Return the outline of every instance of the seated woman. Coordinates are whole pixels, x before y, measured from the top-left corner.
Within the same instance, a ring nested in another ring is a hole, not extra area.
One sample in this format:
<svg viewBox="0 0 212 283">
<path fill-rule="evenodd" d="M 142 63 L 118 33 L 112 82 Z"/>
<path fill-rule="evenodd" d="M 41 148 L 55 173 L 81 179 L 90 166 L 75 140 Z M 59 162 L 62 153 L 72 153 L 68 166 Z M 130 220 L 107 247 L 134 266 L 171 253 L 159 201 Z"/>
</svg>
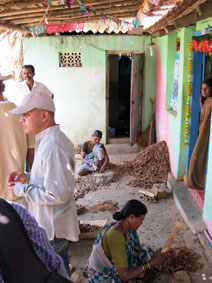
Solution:
<svg viewBox="0 0 212 283">
<path fill-rule="evenodd" d="M 101 174 L 103 172 L 104 172 L 105 167 L 109 161 L 109 158 L 106 150 L 103 144 L 99 143 L 102 137 L 102 132 L 98 130 L 95 130 L 92 135 L 91 140 L 84 143 L 82 147 L 81 157 L 82 163 L 82 165 L 77 169 L 77 173 L 79 176 L 83 176 L 89 174 L 87 173 L 93 172 L 99 170 Z"/>
<path fill-rule="evenodd" d="M 152 269 L 153 267 L 160 266 L 164 262 L 166 254 L 159 253 L 155 254 L 150 247 L 141 247 L 136 231 L 142 223 L 148 210 L 145 205 L 139 201 L 134 199 L 127 202 L 121 211 L 113 214 L 113 218 L 118 221 L 108 224 L 97 237 L 94 243 L 93 248 L 88 265 L 88 283 L 115 282 L 138 282 L 135 280 L 145 276 L 146 271 Z"/>
</svg>

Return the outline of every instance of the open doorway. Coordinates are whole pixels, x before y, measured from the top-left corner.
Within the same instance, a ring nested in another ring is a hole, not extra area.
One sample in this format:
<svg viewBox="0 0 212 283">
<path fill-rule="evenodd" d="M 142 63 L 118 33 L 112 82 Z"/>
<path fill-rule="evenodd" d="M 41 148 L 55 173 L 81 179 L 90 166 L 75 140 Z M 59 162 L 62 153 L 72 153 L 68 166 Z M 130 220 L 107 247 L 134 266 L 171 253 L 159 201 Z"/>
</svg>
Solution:
<svg viewBox="0 0 212 283">
<path fill-rule="evenodd" d="M 187 175 L 189 171 L 190 162 L 192 155 L 194 149 L 199 135 L 200 118 L 202 111 L 200 105 L 200 97 L 202 82 L 207 78 L 211 78 L 212 68 L 212 61 L 209 55 L 205 53 L 201 52 L 195 52 L 194 50 L 193 57 L 193 72 L 192 89 L 191 112 L 190 131 L 188 151 L 187 162 Z M 203 210 L 204 204 L 205 191 L 203 189 L 195 188 L 191 188 L 190 190 L 200 208 Z M 206 183 L 208 173 L 207 164 L 206 165 L 201 161 L 198 162 L 201 164 L 201 167 L 206 166 L 206 175 L 202 177 L 202 174 L 199 174 L 204 183 Z M 207 161 L 208 158 L 209 147 L 206 147 L 204 151 L 201 149 L 201 156 L 206 156 Z M 207 135 L 207 131 L 204 131 L 204 141 L 208 140 L 208 145 L 209 143 L 210 132 Z M 206 117 L 205 113 L 201 120 L 202 125 L 205 125 Z M 196 155 L 195 159 L 200 160 L 199 155 Z M 209 132 L 211 127 L 208 126 Z M 196 171 L 195 176 L 198 175 Z"/>
<path fill-rule="evenodd" d="M 140 135 L 142 127 L 143 107 L 143 99 L 144 55 L 142 54 L 134 54 L 132 51 L 132 54 L 121 53 L 117 54 L 109 53 L 107 57 L 107 89 L 106 93 L 107 105 L 107 134 L 107 141 L 114 143 L 112 140 L 121 140 L 125 139 L 125 143 L 135 144 L 139 135 Z"/>
<path fill-rule="evenodd" d="M 131 76 L 131 56 L 125 55 L 109 55 L 109 138 L 125 138 L 130 137 L 130 98 Z"/>
</svg>

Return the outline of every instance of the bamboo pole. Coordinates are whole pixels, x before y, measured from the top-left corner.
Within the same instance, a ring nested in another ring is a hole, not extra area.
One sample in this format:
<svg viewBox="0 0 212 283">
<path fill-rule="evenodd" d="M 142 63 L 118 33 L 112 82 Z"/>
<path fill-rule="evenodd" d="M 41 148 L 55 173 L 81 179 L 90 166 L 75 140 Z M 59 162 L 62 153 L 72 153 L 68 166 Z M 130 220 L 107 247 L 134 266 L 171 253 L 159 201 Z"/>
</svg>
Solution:
<svg viewBox="0 0 212 283">
<path fill-rule="evenodd" d="M 73 22 L 82 21 L 86 22 L 93 21 L 97 20 L 97 18 L 95 16 L 91 16 L 89 20 L 87 16 L 88 15 L 83 15 L 85 16 L 74 18 L 74 17 L 59 19 L 55 19 L 51 20 L 51 18 L 48 22 L 50 25 L 50 23 L 54 24 L 59 23 L 63 23 L 64 21 L 67 22 Z M 125 14 L 124 17 L 119 14 L 113 14 L 112 17 L 117 18 L 126 18 L 133 17 L 134 15 L 134 13 L 127 13 L 129 14 Z M 98 19 L 99 20 L 99 17 Z"/>
<path fill-rule="evenodd" d="M 109 5 L 104 5 L 104 7 L 95 8 L 96 12 L 100 12 L 109 13 L 112 11 L 119 11 L 119 9 L 121 13 L 122 10 L 133 11 L 137 12 L 137 7 L 129 5 L 118 7 L 115 7 L 111 8 L 107 6 Z M 71 9 L 59 10 L 54 10 L 52 11 L 52 15 L 55 16 L 60 15 L 60 16 L 68 14 L 80 15 L 82 14 L 80 9 L 78 6 L 78 9 L 70 10 Z M 32 16 L 32 14 L 30 13 L 28 14 L 16 14 L 15 16 L 15 20 L 29 18 L 33 17 Z M 1 21 L 6 21 L 13 20 L 14 18 L 14 16 L 7 16 L 1 17 L 1 14 L 0 17 Z M 45 11 L 43 13 L 39 13 L 33 14 L 34 17 L 41 17 Z M 85 10 L 84 13 L 86 13 Z"/>
<path fill-rule="evenodd" d="M 127 12 L 134 12 L 136 16 L 137 9 L 133 7 L 128 7 L 128 9 L 119 8 L 111 10 L 109 9 L 104 9 L 96 10 L 96 14 L 100 14 L 100 12 L 103 12 L 105 14 L 115 14 L 113 13 L 121 14 Z M 82 13 L 81 12 L 77 12 L 72 14 L 68 13 L 62 13 L 62 14 L 60 13 L 54 14 L 50 17 L 49 18 L 49 19 L 54 18 L 73 15 L 74 17 L 78 17 L 82 15 Z M 84 10 L 84 15 L 88 16 L 87 15 L 87 14 Z M 94 12 L 90 11 L 91 14 Z"/>
<path fill-rule="evenodd" d="M 26 33 L 28 30 L 24 28 L 17 26 L 16 26 L 9 24 L 1 24 L 0 22 L 0 29 L 2 29 L 14 31 L 18 31 L 22 33 Z"/>
<path fill-rule="evenodd" d="M 0 9 L 11 9 L 11 5 L 16 6 L 14 7 L 19 7 L 24 8 L 28 6 L 29 4 L 29 0 L 20 0 L 22 1 L 16 0 L 18 1 L 13 1 L 9 3 L 8 4 L 8 0 L 7 2 L 6 0 L 4 4 L 0 4 Z M 30 5 L 37 5 L 42 4 L 43 6 L 44 2 L 43 0 L 30 0 Z"/>
<path fill-rule="evenodd" d="M 87 16 L 87 14 L 79 18 L 72 18 L 58 19 L 48 20 L 48 24 L 60 24 L 65 22 L 74 23 L 79 21 L 88 22 L 93 22 L 97 20 L 97 17 L 93 16 L 90 17 L 90 20 Z M 30 22 L 26 22 L 29 23 L 25 25 L 26 27 L 29 26 L 36 26 L 41 25 L 40 22 L 41 21 L 34 21 Z M 131 13 L 127 14 L 125 14 L 125 18 L 128 18 L 133 16 L 133 14 Z M 114 14 L 113 16 L 114 18 L 118 18 L 119 15 L 118 14 Z M 99 18 L 98 19 L 99 21 Z"/>
<path fill-rule="evenodd" d="M 76 16 L 71 16 L 60 18 L 52 18 L 48 19 L 48 23 L 61 23 L 65 21 L 68 22 L 85 21 L 85 22 L 89 21 L 87 14 L 85 14 L 80 16 L 74 17 Z M 20 25 L 20 24 L 28 26 L 40 24 L 41 26 L 40 20 L 42 19 L 38 18 L 33 18 L 29 19 L 26 19 L 10 21 L 15 25 Z M 126 18 L 135 16 L 135 13 L 131 12 L 126 12 L 122 14 L 118 13 L 110 13 L 111 16 L 118 18 Z M 90 18 L 93 20 L 99 19 L 99 15 L 95 16 L 91 14 Z"/>
<path fill-rule="evenodd" d="M 51 21 L 56 20 L 60 20 L 75 19 L 75 22 L 77 18 L 79 20 L 84 19 L 88 19 L 87 13 L 83 13 L 85 14 L 83 16 L 80 12 L 73 15 L 68 13 L 67 15 L 59 16 L 61 15 L 56 16 L 52 15 L 51 17 L 47 17 L 48 22 Z M 120 17 L 122 18 L 124 17 L 135 16 L 135 14 L 137 10 L 135 9 L 117 11 L 107 11 L 109 10 L 104 11 L 105 13 L 107 12 L 112 16 L 116 15 L 116 17 Z M 30 23 L 28 24 L 39 22 L 41 19 L 41 17 L 32 17 L 29 19 L 25 17 L 20 19 L 11 20 L 10 23 L 15 24 L 25 24 Z M 91 10 L 91 17 L 95 19 L 95 18 L 99 16 L 98 14 L 98 10 L 96 16 L 93 15 Z"/>
<path fill-rule="evenodd" d="M 46 7 L 47 8 L 43 1 L 42 2 L 42 7 L 33 8 L 35 7 L 29 8 L 25 8 L 28 7 L 29 7 L 29 1 L 22 3 L 22 1 L 19 1 L 20 4 L 16 4 L 16 8 L 15 9 L 19 8 L 21 8 L 17 10 L 23 14 L 32 12 L 32 13 L 36 12 L 40 12 L 45 11 Z M 92 5 L 93 6 L 97 6 L 107 4 L 111 6 L 112 7 L 116 4 L 120 3 L 121 4 L 126 3 L 126 1 L 124 0 L 115 0 L 111 2 L 110 2 L 107 0 L 100 1 L 96 0 L 97 1 L 88 1 L 87 3 L 83 2 L 83 5 L 86 6 Z M 16 11 L 14 9 L 11 12 L 11 4 L 9 5 L 5 5 L 7 4 L 1 5 L 0 3 L 0 10 L 2 9 L 1 15 L 5 16 L 10 15 L 16 15 Z M 58 1 L 57 0 L 57 5 L 53 5 L 52 3 L 54 2 L 51 2 L 51 5 L 52 10 L 60 10 L 69 9 L 66 4 L 64 8 L 62 5 L 58 5 Z M 138 2 L 134 0 L 128 0 L 127 2 L 133 4 L 131 5 L 139 6 Z M 74 2 L 71 7 L 71 9 L 79 7 L 79 3 L 75 4 Z M 5 9 L 9 9 L 9 11 L 6 11 L 4 12 Z M 36 3 L 38 6 L 37 0 Z M 24 10 L 19 10 L 22 9 Z"/>
</svg>

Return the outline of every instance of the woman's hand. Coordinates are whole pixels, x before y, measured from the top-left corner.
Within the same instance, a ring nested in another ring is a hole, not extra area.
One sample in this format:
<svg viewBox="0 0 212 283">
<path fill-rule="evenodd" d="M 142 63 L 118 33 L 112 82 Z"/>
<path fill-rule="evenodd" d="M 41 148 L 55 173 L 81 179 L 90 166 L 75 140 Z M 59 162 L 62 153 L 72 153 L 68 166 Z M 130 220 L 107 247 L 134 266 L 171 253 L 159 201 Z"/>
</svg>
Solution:
<svg viewBox="0 0 212 283">
<path fill-rule="evenodd" d="M 100 173 L 103 173 L 105 169 L 103 165 L 100 169 Z"/>
<path fill-rule="evenodd" d="M 90 166 L 91 166 L 94 168 L 95 172 L 98 168 L 94 162 L 90 162 Z"/>
<path fill-rule="evenodd" d="M 150 266 L 150 267 L 154 267 L 157 266 L 162 265 L 165 260 L 165 259 L 167 255 L 167 253 L 163 253 L 159 252 L 155 254 L 152 259 L 148 262 Z"/>
<path fill-rule="evenodd" d="M 163 272 L 167 273 L 171 276 L 172 276 L 175 270 L 174 271 L 174 267 L 171 267 L 165 264 L 161 266 L 160 270 Z"/>
</svg>

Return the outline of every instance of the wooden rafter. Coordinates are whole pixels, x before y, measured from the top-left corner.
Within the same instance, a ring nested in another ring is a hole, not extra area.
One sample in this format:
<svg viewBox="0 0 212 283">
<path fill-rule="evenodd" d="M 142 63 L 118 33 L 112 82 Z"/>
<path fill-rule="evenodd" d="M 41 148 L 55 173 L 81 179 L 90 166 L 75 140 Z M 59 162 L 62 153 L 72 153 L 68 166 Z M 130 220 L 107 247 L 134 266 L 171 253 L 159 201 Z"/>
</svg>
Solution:
<svg viewBox="0 0 212 283">
<path fill-rule="evenodd" d="M 83 15 L 78 0 L 74 0 L 70 9 L 68 7 L 65 0 L 65 6 L 60 5 L 60 0 L 51 0 L 51 6 L 47 7 L 44 0 L 0 0 L 0 29 L 1 26 L 19 29 L 22 31 L 28 29 L 29 26 L 38 26 L 48 21 L 48 23 L 61 23 L 82 21 L 87 22 L 94 20 L 99 19 L 101 14 L 113 17 L 114 18 L 132 18 L 136 17 L 139 7 L 145 0 L 80 0 L 84 6 L 92 6 L 92 9 L 95 9 L 96 17 L 91 9 L 89 19 L 85 9 Z M 169 11 L 167 10 L 161 9 L 161 6 L 166 6 L 175 5 L 176 2 L 183 1 L 181 0 L 161 0 L 158 6 L 150 5 L 150 11 L 146 12 L 146 16 L 153 17 L 163 16 L 162 11 Z"/>
<path fill-rule="evenodd" d="M 46 8 L 38 8 L 36 9 L 29 9 L 18 11 L 16 11 L 12 13 L 8 12 L 4 12 L 0 13 L 0 20 L 11 20 L 19 18 L 31 17 L 33 13 L 33 17 L 39 17 L 43 15 L 43 13 L 48 9 Z M 113 6 L 114 4 L 113 8 L 111 8 L 107 0 L 107 3 L 99 5 L 95 5 L 95 10 L 100 13 L 101 12 L 109 13 L 112 11 L 120 11 L 125 10 L 132 9 L 136 12 L 138 8 L 131 2 L 130 1 L 126 3 L 120 3 L 120 0 L 118 1 L 114 1 Z M 75 12 L 81 14 L 81 12 L 79 8 L 79 6 L 74 6 L 70 9 L 64 9 L 62 6 L 52 7 L 51 12 L 54 15 L 72 14 L 75 13 Z"/>
<path fill-rule="evenodd" d="M 149 28 L 144 31 L 149 33 L 154 35 L 152 36 L 161 36 L 174 31 L 180 28 L 188 26 L 196 23 L 196 22 L 206 18 L 212 16 L 212 0 L 184 0 L 180 5 L 176 7 L 172 10 L 165 16 L 159 21 Z"/>
<path fill-rule="evenodd" d="M 56 22 L 79 21 L 81 20 L 88 21 L 88 16 L 85 10 L 83 15 L 78 1 L 74 1 L 70 9 L 65 5 L 64 7 L 60 5 L 58 0 L 51 1 L 51 6 L 47 8 L 43 0 L 31 0 L 30 2 L 27 0 L 10 0 L 6 1 L 2 0 L 0 3 L 0 25 L 1 23 L 5 26 L 16 26 L 21 28 L 26 27 L 33 25 L 38 25 L 45 20 L 48 20 L 48 22 Z M 116 17 L 135 17 L 137 13 L 139 5 L 144 1 L 142 0 L 139 1 L 135 0 L 116 0 L 112 1 L 106 0 L 82 0 L 84 6 L 91 6 L 96 11 L 96 15 L 99 19 L 100 14 L 109 15 Z M 95 20 L 95 17 L 91 9 L 90 14 L 90 18 Z"/>
</svg>

